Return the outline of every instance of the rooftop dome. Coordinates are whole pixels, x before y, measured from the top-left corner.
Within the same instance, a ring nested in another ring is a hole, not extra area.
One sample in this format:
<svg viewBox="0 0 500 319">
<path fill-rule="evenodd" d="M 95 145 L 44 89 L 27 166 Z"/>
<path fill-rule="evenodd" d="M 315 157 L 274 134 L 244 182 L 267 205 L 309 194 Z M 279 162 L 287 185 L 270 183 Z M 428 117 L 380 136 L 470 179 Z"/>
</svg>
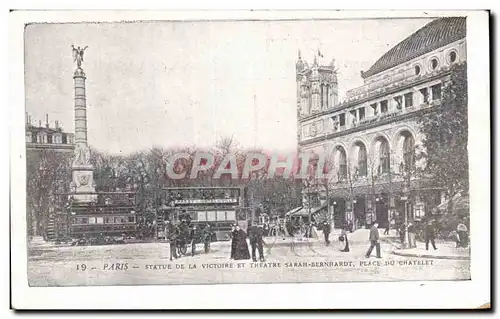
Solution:
<svg viewBox="0 0 500 319">
<path fill-rule="evenodd" d="M 368 71 L 361 73 L 364 79 L 403 63 L 448 44 L 466 37 L 466 17 L 444 17 L 432 21 L 399 43 L 387 52 L 379 59 L 376 61 Z"/>
</svg>

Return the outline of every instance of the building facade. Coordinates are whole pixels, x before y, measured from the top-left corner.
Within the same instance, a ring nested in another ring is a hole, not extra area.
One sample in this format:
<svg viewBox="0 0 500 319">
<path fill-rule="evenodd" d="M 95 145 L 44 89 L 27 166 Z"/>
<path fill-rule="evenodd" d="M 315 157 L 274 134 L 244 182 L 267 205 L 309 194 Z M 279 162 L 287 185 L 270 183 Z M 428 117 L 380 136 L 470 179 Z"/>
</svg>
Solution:
<svg viewBox="0 0 500 319">
<path fill-rule="evenodd" d="M 40 120 L 38 126 L 34 125 L 31 120 L 31 116 L 27 114 L 26 117 L 25 129 L 26 139 L 26 146 L 27 150 L 55 150 L 72 152 L 74 149 L 74 133 L 65 133 L 59 125 L 58 121 L 55 121 L 55 127 L 50 127 L 48 120 L 48 115 L 46 115 L 46 122 L 43 127 Z"/>
<path fill-rule="evenodd" d="M 405 215 L 410 219 L 422 217 L 443 200 L 441 191 L 430 186 L 429 178 L 421 175 L 418 169 L 425 166 L 425 161 L 419 158 L 424 137 L 420 132 L 417 119 L 439 107 L 443 88 L 450 77 L 450 69 L 452 65 L 466 62 L 466 18 L 440 18 L 432 21 L 399 43 L 378 59 L 368 71 L 360 72 L 365 84 L 347 92 L 344 101 L 337 103 L 337 78 L 333 67 L 318 67 L 315 62 L 311 68 L 299 58 L 297 64 L 298 140 L 300 152 L 325 153 L 331 174 L 325 187 L 309 188 L 306 192 L 316 194 L 326 202 L 336 228 L 349 219 L 358 225 L 368 225 L 376 221 L 381 225 Z M 328 88 L 323 98 L 324 86 Z"/>
</svg>

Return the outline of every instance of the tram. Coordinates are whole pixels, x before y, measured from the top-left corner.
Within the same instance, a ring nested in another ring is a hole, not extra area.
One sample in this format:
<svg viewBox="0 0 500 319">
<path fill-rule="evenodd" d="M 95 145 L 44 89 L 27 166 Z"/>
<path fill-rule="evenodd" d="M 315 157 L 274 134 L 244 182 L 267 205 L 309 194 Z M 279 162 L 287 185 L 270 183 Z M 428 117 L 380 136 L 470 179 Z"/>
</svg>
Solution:
<svg viewBox="0 0 500 319">
<path fill-rule="evenodd" d="M 58 210 L 55 215 L 64 215 L 64 219 L 58 218 L 55 227 L 54 238 L 66 238 L 71 240 L 75 243 L 84 244 L 93 244 L 124 243 L 125 237 L 134 237 L 137 231 L 136 206 L 136 194 L 133 192 L 100 192 L 91 194 L 96 196 L 97 201 L 87 202 L 82 202 L 74 201 L 71 194 L 59 194 L 60 202 L 65 202 L 64 206 L 60 205 Z"/>
<path fill-rule="evenodd" d="M 200 231 L 210 223 L 214 236 L 213 241 L 222 241 L 229 240 L 231 228 L 234 224 L 238 224 L 243 228 L 247 228 L 248 213 L 245 208 L 245 189 L 242 187 L 173 187 L 169 188 L 163 188 L 157 201 L 159 205 L 157 217 L 158 232 L 157 238 L 165 238 L 164 225 L 166 219 L 172 223 L 177 224 L 184 219 L 191 227 L 195 226 Z"/>
</svg>

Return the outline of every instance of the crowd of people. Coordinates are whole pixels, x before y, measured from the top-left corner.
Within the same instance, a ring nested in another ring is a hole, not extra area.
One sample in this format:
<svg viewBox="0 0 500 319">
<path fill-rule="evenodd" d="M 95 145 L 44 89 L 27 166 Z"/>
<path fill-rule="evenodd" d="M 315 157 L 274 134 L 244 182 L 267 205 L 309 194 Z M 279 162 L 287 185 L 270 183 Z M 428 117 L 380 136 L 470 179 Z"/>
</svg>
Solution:
<svg viewBox="0 0 500 319">
<path fill-rule="evenodd" d="M 403 224 L 388 223 L 383 233 L 387 236 L 392 225 L 395 228 L 402 244 L 407 242 L 407 248 L 417 248 L 417 229 L 420 229 L 422 233 L 422 238 L 425 243 L 425 249 L 429 250 L 430 246 L 437 251 L 436 239 L 439 232 L 439 223 L 434 219 L 429 219 L 422 222 L 419 227 L 410 221 L 407 227 Z M 457 248 L 467 248 L 469 244 L 469 235 L 465 220 L 461 220 L 458 224 L 455 230 L 450 233 L 449 238 L 455 241 Z M 375 247 L 377 258 L 381 258 L 380 253 L 380 243 L 379 224 L 376 222 L 371 225 L 368 239 L 370 244 L 365 256 L 369 258 Z M 348 222 L 345 222 L 341 229 L 341 233 L 338 239 L 340 243 L 343 243 L 343 248 L 339 251 L 344 252 L 350 252 L 349 246 L 348 233 L 353 231 Z M 331 224 L 326 221 L 317 228 L 323 231 L 324 241 L 326 246 L 330 245 Z M 405 229 L 406 228 L 408 237 L 405 239 Z"/>
<path fill-rule="evenodd" d="M 235 224 L 231 227 L 230 236 L 231 244 L 230 259 L 241 260 L 265 261 L 264 252 L 264 237 L 278 235 L 285 232 L 279 224 L 271 225 L 267 222 L 260 224 L 254 221 L 246 233 L 239 225 Z M 214 234 L 209 223 L 207 224 L 199 232 L 196 226 L 190 227 L 186 220 L 181 220 L 179 224 L 173 225 L 170 221 L 166 221 L 165 233 L 170 245 L 170 260 L 187 253 L 180 250 L 191 244 L 191 255 L 195 255 L 195 247 L 197 243 L 204 243 L 205 252 L 208 252 L 210 243 Z M 402 243 L 407 242 L 408 248 L 416 248 L 417 232 L 422 231 L 426 250 L 431 246 L 434 250 L 438 249 L 436 245 L 436 239 L 439 226 L 435 219 L 430 219 L 421 224 L 417 225 L 410 221 L 407 227 L 403 224 L 388 223 L 383 234 L 389 234 L 390 228 L 394 227 Z M 370 226 L 369 239 L 370 244 L 365 257 L 369 258 L 375 248 L 377 258 L 380 258 L 380 244 L 379 225 L 376 221 Z M 456 243 L 457 247 L 468 247 L 469 235 L 465 222 L 461 221 L 450 236 Z M 350 252 L 348 233 L 353 232 L 353 224 L 347 221 L 342 225 L 340 235 L 338 239 L 342 245 L 341 252 Z M 325 245 L 330 246 L 331 224 L 327 221 L 323 221 L 315 227 L 323 232 Z M 293 223 L 288 225 L 292 233 L 302 231 L 303 225 Z M 405 238 L 405 227 L 407 231 L 407 238 Z M 309 235 L 306 230 L 305 236 Z"/>
<path fill-rule="evenodd" d="M 206 224 L 200 232 L 195 225 L 190 226 L 186 220 L 181 220 L 176 226 L 167 219 L 165 227 L 165 237 L 169 243 L 170 256 L 170 260 L 179 258 L 186 253 L 186 247 L 191 246 L 191 256 L 195 256 L 195 248 L 197 243 L 203 243 L 204 247 L 205 253 L 209 252 L 210 243 L 214 234 L 210 224 Z M 233 225 L 230 233 L 231 245 L 230 259 L 237 260 L 247 260 L 251 259 L 256 262 L 258 260 L 262 262 L 265 261 L 263 245 L 264 245 L 264 225 L 258 225 L 255 221 L 252 226 L 248 228 L 248 234 L 237 224 Z M 251 255 L 247 240 L 248 238 L 251 250 Z"/>
</svg>

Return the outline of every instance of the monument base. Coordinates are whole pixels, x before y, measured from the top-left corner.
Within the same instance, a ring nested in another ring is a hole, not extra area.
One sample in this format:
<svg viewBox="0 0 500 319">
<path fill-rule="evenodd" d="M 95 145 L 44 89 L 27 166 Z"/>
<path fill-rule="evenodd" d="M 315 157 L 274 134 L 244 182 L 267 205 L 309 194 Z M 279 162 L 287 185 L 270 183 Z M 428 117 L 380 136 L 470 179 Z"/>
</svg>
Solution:
<svg viewBox="0 0 500 319">
<path fill-rule="evenodd" d="M 80 165 L 78 166 L 73 166 L 72 179 L 73 180 L 72 184 L 74 191 L 73 200 L 80 202 L 97 202 L 97 194 L 95 194 L 95 182 L 93 178 L 93 167 L 90 165 Z"/>
<path fill-rule="evenodd" d="M 73 200 L 76 202 L 88 203 L 93 202 L 97 202 L 98 196 L 97 194 L 85 193 L 79 193 L 77 192 L 72 195 Z"/>
</svg>

